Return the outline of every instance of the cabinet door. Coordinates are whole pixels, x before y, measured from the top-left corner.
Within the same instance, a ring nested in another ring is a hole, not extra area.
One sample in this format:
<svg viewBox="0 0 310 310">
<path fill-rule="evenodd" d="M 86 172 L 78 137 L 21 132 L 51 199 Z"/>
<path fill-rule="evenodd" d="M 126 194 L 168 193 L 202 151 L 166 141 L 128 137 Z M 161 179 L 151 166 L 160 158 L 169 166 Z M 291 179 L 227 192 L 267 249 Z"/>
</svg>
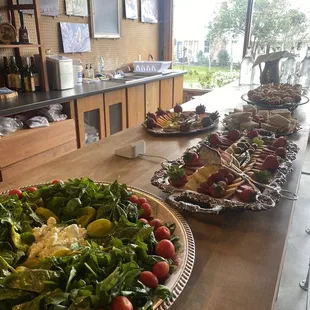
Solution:
<svg viewBox="0 0 310 310">
<path fill-rule="evenodd" d="M 173 89 L 173 106 L 175 106 L 177 104 L 182 104 L 183 102 L 183 79 L 184 81 L 183 74 L 182 76 L 176 77 L 172 80 L 174 80 Z"/>
<path fill-rule="evenodd" d="M 127 100 L 128 122 L 128 128 L 133 127 L 139 124 L 143 123 L 143 122 L 145 118 L 145 98 L 144 85 L 138 85 L 140 86 L 131 87 L 127 89 Z"/>
<path fill-rule="evenodd" d="M 89 144 L 105 137 L 105 131 L 103 103 L 103 94 L 81 98 L 76 100 L 77 121 L 78 127 L 78 135 L 79 147 L 83 147 L 85 144 Z"/>
<path fill-rule="evenodd" d="M 125 89 L 120 90 L 108 92 L 104 94 L 104 107 L 105 111 L 106 129 L 106 135 L 109 136 L 123 130 L 127 128 L 127 115 L 126 98 L 126 94 Z"/>
<path fill-rule="evenodd" d="M 173 80 L 172 78 L 170 79 L 165 79 L 160 81 L 160 108 L 164 110 L 170 110 L 173 106 Z"/>
<path fill-rule="evenodd" d="M 145 84 L 146 109 L 146 113 L 149 112 L 155 112 L 159 106 L 159 87 L 160 89 L 159 81 L 154 81 L 156 82 L 153 82 Z"/>
</svg>

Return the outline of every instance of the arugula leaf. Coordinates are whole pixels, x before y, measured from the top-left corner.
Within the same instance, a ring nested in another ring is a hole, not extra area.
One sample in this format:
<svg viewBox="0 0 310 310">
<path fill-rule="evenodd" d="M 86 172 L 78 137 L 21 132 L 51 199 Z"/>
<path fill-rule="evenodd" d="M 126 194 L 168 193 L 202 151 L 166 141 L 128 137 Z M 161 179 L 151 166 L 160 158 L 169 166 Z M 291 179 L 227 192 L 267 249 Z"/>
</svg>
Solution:
<svg viewBox="0 0 310 310">
<path fill-rule="evenodd" d="M 21 272 L 16 272 L 11 274 L 4 279 L 4 287 L 6 288 L 19 289 L 27 291 L 41 293 L 46 287 L 46 281 L 56 281 L 60 278 L 60 273 L 56 271 L 47 270 L 39 269 L 28 269 Z"/>
<path fill-rule="evenodd" d="M 154 292 L 154 296 L 159 299 L 166 300 L 164 299 L 169 298 L 173 295 L 172 294 L 168 288 L 166 286 L 162 285 L 158 285 Z"/>
</svg>

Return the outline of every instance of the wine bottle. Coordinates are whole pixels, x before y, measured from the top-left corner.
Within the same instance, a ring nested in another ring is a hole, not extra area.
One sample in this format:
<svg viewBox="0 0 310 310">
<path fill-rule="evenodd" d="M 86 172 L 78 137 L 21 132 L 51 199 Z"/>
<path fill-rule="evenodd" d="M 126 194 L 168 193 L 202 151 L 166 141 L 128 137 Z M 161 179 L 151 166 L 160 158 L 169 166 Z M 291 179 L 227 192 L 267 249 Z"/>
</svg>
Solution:
<svg viewBox="0 0 310 310">
<path fill-rule="evenodd" d="M 22 82 L 20 69 L 18 67 L 16 63 L 16 59 L 13 55 L 12 60 L 12 66 L 11 64 L 12 70 L 12 75 L 13 75 L 12 79 L 14 87 L 14 90 L 18 91 L 19 93 L 22 89 Z"/>
<path fill-rule="evenodd" d="M 11 89 L 12 88 L 11 77 L 11 69 L 9 65 L 7 57 L 3 57 L 3 61 L 4 67 L 3 66 L 4 80 L 4 85 L 9 88 Z"/>
<path fill-rule="evenodd" d="M 34 57 L 33 56 L 30 58 L 31 64 L 30 69 L 33 75 L 35 86 L 35 90 L 38 91 L 41 89 L 40 83 L 40 79 L 38 70 L 36 66 Z"/>
<path fill-rule="evenodd" d="M 23 72 L 23 79 L 25 92 L 34 92 L 35 90 L 35 83 L 34 79 L 33 74 L 30 68 L 30 64 L 29 57 L 27 57 L 26 60 L 26 64 L 25 69 Z"/>
</svg>

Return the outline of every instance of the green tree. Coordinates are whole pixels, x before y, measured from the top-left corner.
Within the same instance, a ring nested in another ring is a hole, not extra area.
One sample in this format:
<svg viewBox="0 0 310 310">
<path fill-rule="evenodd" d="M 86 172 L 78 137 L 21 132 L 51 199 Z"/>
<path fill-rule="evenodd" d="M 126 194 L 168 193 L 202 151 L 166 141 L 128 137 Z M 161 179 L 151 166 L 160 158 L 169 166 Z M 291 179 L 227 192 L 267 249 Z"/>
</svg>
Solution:
<svg viewBox="0 0 310 310">
<path fill-rule="evenodd" d="M 219 65 L 220 67 L 224 67 L 228 65 L 230 60 L 230 57 L 227 51 L 223 49 L 221 50 L 220 50 L 217 56 Z"/>
<path fill-rule="evenodd" d="M 206 58 L 202 51 L 199 51 L 196 56 L 197 56 L 197 63 L 200 65 L 202 65 L 206 63 Z"/>
<path fill-rule="evenodd" d="M 274 46 L 282 46 L 285 50 L 298 42 L 303 42 L 309 40 L 310 22 L 306 15 L 300 11 L 291 7 L 289 0 L 255 0 L 253 13 L 251 39 L 253 53 L 255 53 L 259 47 Z M 248 0 L 225 0 L 214 14 L 214 18 L 208 27 L 209 31 L 207 37 L 212 41 L 217 38 L 230 38 L 239 35 L 244 35 L 245 31 L 245 26 L 247 6 Z"/>
</svg>

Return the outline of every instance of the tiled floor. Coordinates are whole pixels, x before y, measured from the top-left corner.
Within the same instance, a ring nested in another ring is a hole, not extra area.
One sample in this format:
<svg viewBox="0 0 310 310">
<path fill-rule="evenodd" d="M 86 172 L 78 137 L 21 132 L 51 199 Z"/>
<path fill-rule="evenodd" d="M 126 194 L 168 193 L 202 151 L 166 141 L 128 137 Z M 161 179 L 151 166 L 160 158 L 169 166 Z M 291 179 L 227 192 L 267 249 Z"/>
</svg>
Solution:
<svg viewBox="0 0 310 310">
<path fill-rule="evenodd" d="M 298 195 L 299 199 L 296 205 L 293 221 L 289 237 L 282 275 L 278 298 L 275 306 L 275 310 L 306 310 L 306 299 L 307 293 L 299 287 L 299 282 L 306 278 L 306 274 L 309 262 L 310 252 L 310 235 L 305 233 L 305 228 L 310 227 L 310 193 L 309 189 L 310 181 L 310 175 L 302 175 L 300 187 Z M 310 174 L 310 145 L 309 143 L 303 171 Z"/>
</svg>

